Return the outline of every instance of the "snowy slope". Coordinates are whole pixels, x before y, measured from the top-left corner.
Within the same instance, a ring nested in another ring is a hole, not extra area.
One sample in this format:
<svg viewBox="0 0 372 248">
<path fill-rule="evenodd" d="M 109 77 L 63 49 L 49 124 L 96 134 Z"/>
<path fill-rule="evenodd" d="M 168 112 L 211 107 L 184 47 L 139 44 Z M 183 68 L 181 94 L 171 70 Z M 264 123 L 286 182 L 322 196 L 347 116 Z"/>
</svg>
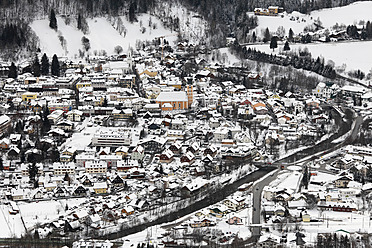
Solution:
<svg viewBox="0 0 372 248">
<path fill-rule="evenodd" d="M 295 44 L 290 45 L 291 50 L 294 51 L 301 49 L 303 50 L 306 47 L 312 55 L 313 58 L 322 57 L 325 59 L 325 62 L 332 60 L 335 64 L 336 67 L 342 66 L 344 63 L 346 66 L 346 71 L 355 70 L 359 69 L 367 74 L 371 68 L 372 70 L 372 56 L 366 56 L 367 51 L 372 51 L 372 41 L 362 41 L 360 42 L 350 42 L 328 43 Z M 265 44 L 261 45 L 252 45 L 249 47 L 255 48 L 266 53 L 270 53 L 277 54 L 283 49 L 283 44 L 278 45 L 279 49 L 275 49 L 274 53 L 271 48 L 270 50 L 269 44 Z"/>
<path fill-rule="evenodd" d="M 166 1 L 158 2 L 158 5 L 154 12 L 155 12 L 158 17 L 165 21 L 168 21 L 168 17 L 172 17 L 174 19 L 177 17 L 179 21 L 179 28 L 183 38 L 187 39 L 191 43 L 196 44 L 207 43 L 206 36 L 207 30 L 209 26 L 207 22 L 197 13 L 193 11 L 187 9 L 178 2 L 177 1 L 171 2 Z"/>
<path fill-rule="evenodd" d="M 370 12 L 372 8 L 372 1 L 367 1 L 363 2 L 356 2 L 347 6 L 314 11 L 307 15 L 298 12 L 284 13 L 283 17 L 275 16 L 258 16 L 258 26 L 255 30 L 257 36 L 262 37 L 265 29 L 268 28 L 273 35 L 281 25 L 285 30 L 286 37 L 290 28 L 297 34 L 303 32 L 304 28 L 311 25 L 318 19 L 324 28 L 332 32 L 332 28 L 336 23 L 339 25 L 343 24 L 348 25 L 357 25 L 364 22 L 365 24 L 368 20 L 372 21 L 372 16 Z M 291 51 L 307 48 L 311 53 L 314 58 L 318 57 L 323 57 L 326 61 L 333 61 L 336 67 L 346 67 L 346 71 L 356 70 L 359 69 L 367 74 L 372 67 L 372 56 L 366 56 L 367 52 L 372 51 L 372 41 L 359 42 L 353 41 L 354 42 L 323 43 L 301 44 L 290 44 Z M 283 44 L 279 44 L 279 48 L 272 52 L 268 44 L 255 45 L 249 46 L 268 53 L 278 54 L 283 48 Z"/>
<path fill-rule="evenodd" d="M 104 50 L 109 54 L 113 54 L 115 46 L 120 45 L 124 50 L 125 53 L 129 47 L 134 48 L 137 40 L 146 41 L 146 40 L 150 41 L 159 36 L 167 36 L 166 39 L 172 44 L 177 38 L 177 33 L 165 29 L 161 23 L 160 20 L 153 16 L 146 14 L 138 16 L 138 22 L 133 23 L 129 23 L 125 17 L 121 17 L 125 28 L 127 31 L 125 36 L 120 34 L 111 24 L 106 18 L 101 17 L 87 20 L 89 27 L 89 33 L 84 35 L 82 31 L 78 30 L 73 22 L 67 26 L 63 19 L 59 17 L 57 18 L 58 28 L 57 32 L 49 28 L 49 19 L 37 20 L 31 23 L 31 27 L 40 40 L 40 50 L 50 55 L 56 54 L 60 56 L 66 56 L 72 58 L 77 57 L 79 53 L 79 49 L 84 50 L 80 39 L 85 35 L 90 41 L 91 48 L 89 51 L 91 55 L 95 51 Z M 66 51 L 62 46 L 58 36 L 63 36 L 66 41 Z M 150 17 L 152 24 L 149 28 L 149 23 Z M 146 29 L 141 28 L 141 24 L 145 28 Z M 154 30 L 154 23 L 156 27 Z"/>
<path fill-rule="evenodd" d="M 262 31 L 268 27 L 271 32 L 276 32 L 279 26 L 283 26 L 286 31 L 286 36 L 291 27 L 295 34 L 302 32 L 305 27 L 312 24 L 319 18 L 324 28 L 328 28 L 329 29 L 337 23 L 346 25 L 359 24 L 360 21 L 364 21 L 367 22 L 368 20 L 372 21 L 371 8 L 372 10 L 372 1 L 366 1 L 364 2 L 356 2 L 347 6 L 313 11 L 308 15 L 299 13 L 295 11 L 290 14 L 284 13 L 283 17 L 275 16 L 258 16 L 258 27 L 254 30 L 258 36 L 262 36 Z"/>
</svg>

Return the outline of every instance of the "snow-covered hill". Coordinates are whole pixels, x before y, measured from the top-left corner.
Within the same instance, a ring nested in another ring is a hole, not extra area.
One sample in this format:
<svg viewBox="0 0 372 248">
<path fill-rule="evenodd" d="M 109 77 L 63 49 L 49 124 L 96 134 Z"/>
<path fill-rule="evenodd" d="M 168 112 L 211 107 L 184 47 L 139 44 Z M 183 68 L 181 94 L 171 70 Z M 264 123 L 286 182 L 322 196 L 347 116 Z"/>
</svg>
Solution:
<svg viewBox="0 0 372 248">
<path fill-rule="evenodd" d="M 347 6 L 314 11 L 307 15 L 298 12 L 284 13 L 283 17 L 275 16 L 258 16 L 258 27 L 254 30 L 259 37 L 263 37 L 264 30 L 268 27 L 272 35 L 276 33 L 279 27 L 283 27 L 285 31 L 285 36 L 288 36 L 288 32 L 291 27 L 295 34 L 299 34 L 303 32 L 305 27 L 312 25 L 315 22 L 320 22 L 323 27 L 323 33 L 327 29 L 332 33 L 334 24 L 343 25 L 364 25 L 368 21 L 372 21 L 372 16 L 370 11 L 372 8 L 372 1 L 364 1 L 362 2 L 356 2 Z M 318 57 L 324 57 L 326 64 L 329 60 L 331 64 L 333 61 L 336 67 L 346 69 L 346 71 L 357 70 L 359 69 L 367 74 L 372 68 L 372 56 L 366 56 L 372 49 L 372 41 L 345 41 L 343 42 L 299 44 L 290 44 L 291 51 L 296 51 L 307 48 L 314 58 Z M 249 45 L 266 53 L 278 54 L 283 48 L 283 44 L 279 44 L 279 48 L 273 52 L 269 47 L 269 44 Z"/>
<path fill-rule="evenodd" d="M 160 20 L 153 16 L 146 14 L 138 15 L 138 22 L 131 23 L 127 21 L 125 17 L 120 17 L 122 21 L 125 31 L 120 33 L 116 28 L 114 22 L 102 17 L 91 19 L 87 19 L 89 30 L 87 34 L 77 29 L 75 21 L 66 25 L 65 21 L 62 17 L 57 17 L 58 31 L 55 31 L 49 27 L 49 19 L 37 20 L 30 24 L 31 27 L 39 38 L 41 51 L 51 55 L 56 54 L 59 56 L 66 56 L 72 58 L 79 56 L 79 50 L 84 51 L 81 38 L 84 36 L 89 39 L 91 48 L 87 52 L 91 54 L 104 50 L 109 54 L 113 54 L 115 46 L 121 45 L 125 53 L 129 47 L 135 48 L 137 41 L 150 41 L 157 37 L 163 36 L 167 36 L 166 39 L 171 43 L 176 41 L 177 37 L 177 32 L 165 29 Z M 65 46 L 62 46 L 61 37 L 65 40 Z"/>
<path fill-rule="evenodd" d="M 292 51 L 304 50 L 306 47 L 311 54 L 313 58 L 322 57 L 324 58 L 326 63 L 330 62 L 330 63 L 334 62 L 336 67 L 343 67 L 346 71 L 357 70 L 359 69 L 367 74 L 372 68 L 372 57 L 365 54 L 372 50 L 372 41 L 362 41 L 360 42 L 319 43 L 301 44 L 292 44 L 290 47 Z M 255 45 L 249 46 L 269 54 L 271 53 L 276 54 L 283 50 L 283 45 L 282 42 L 274 52 L 270 49 L 269 44 L 265 44 Z"/>
<path fill-rule="evenodd" d="M 372 1 L 365 1 L 361 2 L 356 2 L 347 6 L 313 11 L 309 14 L 302 14 L 295 11 L 289 14 L 285 13 L 283 17 L 267 16 L 258 16 L 258 26 L 255 30 L 257 35 L 260 36 L 264 30 L 268 27 L 271 32 L 276 32 L 279 26 L 283 26 L 286 30 L 286 36 L 290 28 L 297 34 L 302 32 L 306 26 L 312 25 L 318 19 L 318 17 L 324 28 L 331 29 L 337 22 L 340 26 L 341 24 L 350 25 L 355 25 L 360 23 L 361 20 L 367 22 L 368 20 L 372 21 L 372 17 L 371 13 L 372 7 Z"/>
</svg>

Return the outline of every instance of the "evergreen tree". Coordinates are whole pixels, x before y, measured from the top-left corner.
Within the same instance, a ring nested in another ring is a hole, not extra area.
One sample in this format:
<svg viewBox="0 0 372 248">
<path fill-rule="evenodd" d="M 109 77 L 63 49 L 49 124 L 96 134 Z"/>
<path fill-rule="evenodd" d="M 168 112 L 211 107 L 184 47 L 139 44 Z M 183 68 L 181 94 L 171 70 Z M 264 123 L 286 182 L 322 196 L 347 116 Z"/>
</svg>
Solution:
<svg viewBox="0 0 372 248">
<path fill-rule="evenodd" d="M 289 51 L 290 50 L 289 43 L 290 42 L 286 41 L 283 49 L 285 51 Z"/>
<path fill-rule="evenodd" d="M 83 45 L 85 51 L 88 51 L 90 48 L 90 41 L 87 37 L 83 36 L 81 40 L 82 41 L 82 45 Z"/>
<path fill-rule="evenodd" d="M 292 37 L 294 37 L 294 33 L 292 29 L 290 27 L 288 35 L 288 40 L 289 42 L 293 42 L 294 38 Z"/>
<path fill-rule="evenodd" d="M 34 183 L 35 181 L 35 177 L 37 176 L 38 172 L 38 167 L 37 167 L 35 162 L 32 162 L 31 165 L 28 166 L 28 168 L 29 178 L 30 182 Z"/>
<path fill-rule="evenodd" d="M 366 26 L 366 31 L 367 39 L 372 39 L 372 23 L 369 21 L 367 21 Z"/>
<path fill-rule="evenodd" d="M 78 14 L 77 23 L 77 28 L 80 30 L 82 30 L 82 17 L 80 13 Z"/>
<path fill-rule="evenodd" d="M 130 5 L 129 10 L 129 21 L 132 23 L 136 20 L 135 11 L 136 8 L 135 3 L 132 2 Z"/>
<path fill-rule="evenodd" d="M 3 160 L 0 156 L 0 171 L 3 171 L 4 170 L 3 161 Z"/>
<path fill-rule="evenodd" d="M 58 59 L 56 54 L 55 53 L 52 60 L 51 71 L 51 72 L 53 76 L 58 76 L 56 77 L 60 76 L 60 67 Z"/>
<path fill-rule="evenodd" d="M 49 66 L 50 68 L 49 60 L 46 54 L 44 53 L 41 60 L 41 74 L 44 75 L 48 75 L 49 73 Z"/>
<path fill-rule="evenodd" d="M 278 47 L 277 41 L 277 37 L 276 36 L 272 36 L 274 37 L 271 37 L 270 48 L 273 49 L 274 52 L 274 49 Z"/>
<path fill-rule="evenodd" d="M 257 39 L 256 34 L 254 31 L 252 34 L 252 43 L 255 43 Z"/>
<path fill-rule="evenodd" d="M 263 43 L 264 41 L 265 43 L 269 41 L 270 41 L 271 37 L 270 32 L 268 28 L 266 28 L 264 35 Z"/>
<path fill-rule="evenodd" d="M 40 75 L 40 63 L 37 55 L 35 55 L 35 57 L 32 68 L 33 70 L 33 74 L 35 77 L 39 77 Z"/>
<path fill-rule="evenodd" d="M 12 62 L 10 68 L 9 66 L 8 78 L 17 78 L 17 69 L 14 63 L 15 62 Z"/>
<path fill-rule="evenodd" d="M 54 10 L 55 9 L 51 9 L 51 11 L 49 19 L 49 24 L 50 28 L 55 29 L 53 30 L 57 30 L 57 21 L 56 16 Z"/>
</svg>

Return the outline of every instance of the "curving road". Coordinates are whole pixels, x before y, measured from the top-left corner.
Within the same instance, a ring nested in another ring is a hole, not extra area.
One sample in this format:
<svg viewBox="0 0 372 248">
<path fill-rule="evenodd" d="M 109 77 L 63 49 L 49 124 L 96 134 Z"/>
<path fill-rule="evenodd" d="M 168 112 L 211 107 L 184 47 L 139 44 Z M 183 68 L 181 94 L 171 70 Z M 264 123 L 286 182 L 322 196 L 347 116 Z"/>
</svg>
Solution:
<svg viewBox="0 0 372 248">
<path fill-rule="evenodd" d="M 338 144 L 328 148 L 330 140 L 325 141 L 318 144 L 311 148 L 305 150 L 308 156 L 302 159 L 292 162 L 292 157 L 296 159 L 296 154 L 301 153 L 303 155 L 304 151 L 302 151 L 283 159 L 281 159 L 271 165 L 277 167 L 282 166 L 286 167 L 290 165 L 297 165 L 312 160 L 314 160 L 314 156 L 318 157 L 319 156 L 332 152 L 346 145 L 351 144 L 355 141 L 358 135 L 360 127 L 363 123 L 363 117 L 359 115 L 355 117 L 355 111 L 350 117 L 354 120 L 349 127 L 350 134 L 346 138 L 346 139 Z M 251 228 L 252 236 L 252 241 L 257 241 L 261 234 L 261 197 L 263 188 L 268 185 L 274 180 L 275 180 L 280 170 L 277 170 L 253 186 L 253 205 L 252 224 Z M 333 140 L 341 136 L 344 134 L 340 133 L 331 139 Z"/>
</svg>

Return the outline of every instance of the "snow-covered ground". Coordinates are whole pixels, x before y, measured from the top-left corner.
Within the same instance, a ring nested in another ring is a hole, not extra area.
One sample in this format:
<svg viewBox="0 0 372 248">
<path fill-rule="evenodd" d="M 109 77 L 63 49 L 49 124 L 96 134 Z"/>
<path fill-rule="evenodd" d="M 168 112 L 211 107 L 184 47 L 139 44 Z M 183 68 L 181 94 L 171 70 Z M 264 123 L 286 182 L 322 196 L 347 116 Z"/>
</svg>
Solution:
<svg viewBox="0 0 372 248">
<path fill-rule="evenodd" d="M 372 70 L 372 56 L 366 56 L 367 51 L 372 51 L 372 41 L 359 41 L 357 42 L 349 42 L 327 43 L 296 44 L 290 44 L 291 51 L 295 51 L 307 49 L 311 53 L 313 58 L 322 57 L 324 58 L 326 63 L 330 60 L 334 62 L 336 67 L 340 67 L 344 65 L 346 71 L 355 70 L 359 69 L 367 74 L 371 68 Z M 283 48 L 284 44 L 278 44 L 278 48 L 274 50 L 270 49 L 269 44 L 260 44 L 256 45 L 250 45 L 249 47 L 268 53 L 278 54 Z"/>
<path fill-rule="evenodd" d="M 177 33 L 169 30 L 165 29 L 160 20 L 155 17 L 148 14 L 143 14 L 138 16 L 138 22 L 131 23 L 124 17 L 120 17 L 125 28 L 126 32 L 121 33 L 111 24 L 109 20 L 103 17 L 87 19 L 89 27 L 89 33 L 85 34 L 76 28 L 76 23 L 72 22 L 66 26 L 64 19 L 60 17 L 57 18 L 58 30 L 57 32 L 50 28 L 48 19 L 36 20 L 30 25 L 33 30 L 39 38 L 41 51 L 46 53 L 50 56 L 56 54 L 59 56 L 66 56 L 73 59 L 79 55 L 79 49 L 84 51 L 81 40 L 84 35 L 90 40 L 91 47 L 88 52 L 92 55 L 96 51 L 105 50 L 109 54 L 114 54 L 114 47 L 120 45 L 126 53 L 129 47 L 135 48 L 137 41 L 150 41 L 157 37 L 166 36 L 165 38 L 171 45 L 177 38 Z M 66 49 L 63 48 L 58 36 L 63 36 L 66 41 Z"/>
<path fill-rule="evenodd" d="M 79 205 L 87 199 L 83 198 L 72 198 L 74 199 L 56 200 L 50 200 L 30 203 L 26 202 L 18 202 L 19 212 L 18 214 L 12 215 L 8 212 L 11 210 L 11 206 L 2 204 L 0 206 L 0 238 L 20 237 L 26 233 L 26 229 L 28 231 L 32 230 L 35 226 L 40 225 L 47 223 L 51 223 L 52 221 L 57 220 L 60 215 L 66 215 L 66 203 L 69 209 Z"/>
<path fill-rule="evenodd" d="M 19 214 L 15 215 L 11 215 L 9 212 L 11 209 L 10 205 L 5 205 L 1 204 L 0 207 L 0 238 L 21 237 L 21 235 L 25 233 L 25 229 L 20 216 Z"/>
<path fill-rule="evenodd" d="M 29 229 L 33 227 L 37 224 L 49 223 L 53 221 L 53 220 L 57 220 L 59 215 L 65 214 L 65 206 L 59 201 L 43 201 L 41 202 L 23 203 L 19 203 L 18 205 L 20 209 L 20 213 L 24 221 L 26 228 Z"/>
<path fill-rule="evenodd" d="M 286 32 L 285 34 L 288 35 L 289 28 L 292 28 L 295 34 L 302 32 L 305 27 L 314 23 L 318 19 L 318 17 L 324 28 L 329 28 L 333 27 L 336 23 L 340 24 L 351 25 L 359 24 L 360 21 L 366 21 L 371 20 L 371 15 L 370 11 L 372 8 L 372 1 L 364 1 L 362 2 L 356 2 L 347 6 L 320 10 L 310 12 L 308 15 L 299 13 L 295 11 L 289 14 L 288 13 L 284 13 L 283 17 L 275 16 L 258 16 L 258 26 L 255 30 L 257 35 L 260 36 L 264 30 L 268 27 L 271 32 L 276 32 L 279 26 L 284 27 Z"/>
<path fill-rule="evenodd" d="M 200 16 L 195 12 L 191 11 L 187 9 L 176 1 L 170 2 L 171 3 L 164 1 L 159 4 L 158 9 L 154 12 L 161 13 L 161 15 L 174 18 L 175 19 L 177 17 L 179 21 L 179 28 L 183 38 L 187 39 L 189 42 L 197 44 L 205 42 L 206 34 L 208 23 Z"/>
</svg>

